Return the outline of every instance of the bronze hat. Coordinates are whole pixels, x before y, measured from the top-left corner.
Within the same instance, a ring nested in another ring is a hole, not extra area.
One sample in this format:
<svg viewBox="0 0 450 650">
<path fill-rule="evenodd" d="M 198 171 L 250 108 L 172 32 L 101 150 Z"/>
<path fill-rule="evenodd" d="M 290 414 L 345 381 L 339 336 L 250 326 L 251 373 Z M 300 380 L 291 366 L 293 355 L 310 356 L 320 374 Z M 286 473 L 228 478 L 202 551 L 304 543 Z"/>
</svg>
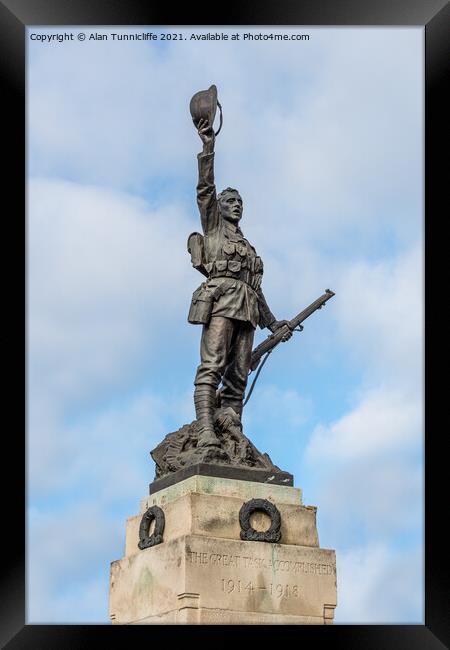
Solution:
<svg viewBox="0 0 450 650">
<path fill-rule="evenodd" d="M 215 85 L 211 85 L 209 89 L 207 90 L 197 92 L 191 99 L 190 104 L 190 112 L 195 126 L 198 127 L 198 123 L 200 119 L 207 119 L 210 125 L 212 126 L 216 115 L 217 106 L 219 106 L 220 112 L 220 123 L 219 128 L 215 135 L 218 135 L 222 126 L 223 119 L 222 116 L 222 109 L 217 97 L 217 89 Z"/>
</svg>

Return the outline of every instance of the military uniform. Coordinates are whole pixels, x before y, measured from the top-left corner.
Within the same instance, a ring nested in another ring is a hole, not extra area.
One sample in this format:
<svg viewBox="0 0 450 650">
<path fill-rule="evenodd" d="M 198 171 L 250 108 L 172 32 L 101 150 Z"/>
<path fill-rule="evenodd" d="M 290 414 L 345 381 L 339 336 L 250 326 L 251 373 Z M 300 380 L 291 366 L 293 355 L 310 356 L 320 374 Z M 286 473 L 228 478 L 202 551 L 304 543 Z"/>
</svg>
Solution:
<svg viewBox="0 0 450 650">
<path fill-rule="evenodd" d="M 194 293 L 188 320 L 193 323 L 204 323 L 201 344 L 201 361 L 194 381 L 196 388 L 194 395 L 197 417 L 211 427 L 211 413 L 214 406 L 215 393 L 222 379 L 221 406 L 230 406 L 240 415 L 248 375 L 255 328 L 258 324 L 263 329 L 277 321 L 268 306 L 261 289 L 263 262 L 237 225 L 224 219 L 220 214 L 214 179 L 214 153 L 202 153 L 198 155 L 199 177 L 197 188 L 197 198 L 203 231 L 202 271 L 208 278 Z"/>
</svg>

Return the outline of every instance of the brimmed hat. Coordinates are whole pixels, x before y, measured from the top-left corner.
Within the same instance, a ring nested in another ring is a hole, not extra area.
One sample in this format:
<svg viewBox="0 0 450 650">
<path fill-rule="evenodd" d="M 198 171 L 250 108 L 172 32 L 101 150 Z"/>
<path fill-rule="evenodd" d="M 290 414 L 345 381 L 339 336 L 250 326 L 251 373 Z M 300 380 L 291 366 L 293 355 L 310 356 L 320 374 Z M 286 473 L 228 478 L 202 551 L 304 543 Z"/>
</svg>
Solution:
<svg viewBox="0 0 450 650">
<path fill-rule="evenodd" d="M 209 89 L 207 90 L 197 92 L 191 99 L 190 104 L 190 112 L 195 126 L 198 128 L 199 119 L 207 119 L 211 127 L 212 126 L 215 118 L 217 107 L 218 105 L 220 112 L 220 123 L 219 128 L 215 134 L 217 136 L 221 129 L 223 121 L 222 112 L 222 108 L 217 98 L 217 89 L 215 85 L 211 85 Z"/>
</svg>

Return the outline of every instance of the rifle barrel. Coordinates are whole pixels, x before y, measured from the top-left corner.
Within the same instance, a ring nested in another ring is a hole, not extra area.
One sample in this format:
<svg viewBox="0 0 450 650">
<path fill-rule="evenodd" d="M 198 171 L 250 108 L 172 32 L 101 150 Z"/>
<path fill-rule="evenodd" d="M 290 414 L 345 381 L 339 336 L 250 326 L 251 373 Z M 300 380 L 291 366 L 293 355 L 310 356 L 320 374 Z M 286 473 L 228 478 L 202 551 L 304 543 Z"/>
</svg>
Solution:
<svg viewBox="0 0 450 650">
<path fill-rule="evenodd" d="M 270 335 L 252 351 L 250 367 L 250 372 L 256 370 L 259 364 L 261 357 L 267 352 L 271 350 L 279 344 L 284 335 L 283 328 L 281 328 L 274 333 Z M 336 294 L 327 288 L 323 294 L 305 309 L 287 323 L 289 327 L 292 331 L 318 309 L 320 309 L 329 299 Z"/>
<path fill-rule="evenodd" d="M 329 299 L 335 295 L 335 293 L 328 289 L 323 294 L 295 317 L 289 321 L 289 325 L 290 329 L 294 329 L 313 313 L 318 309 L 320 309 Z"/>
</svg>

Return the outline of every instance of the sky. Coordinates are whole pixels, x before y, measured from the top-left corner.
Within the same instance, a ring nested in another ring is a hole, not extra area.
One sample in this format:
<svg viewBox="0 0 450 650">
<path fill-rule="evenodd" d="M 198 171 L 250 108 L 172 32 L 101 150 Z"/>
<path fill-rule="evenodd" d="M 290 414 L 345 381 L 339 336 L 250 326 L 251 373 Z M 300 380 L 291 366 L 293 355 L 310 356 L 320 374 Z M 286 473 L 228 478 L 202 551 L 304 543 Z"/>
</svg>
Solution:
<svg viewBox="0 0 450 650">
<path fill-rule="evenodd" d="M 201 280 L 186 251 L 187 235 L 201 228 L 196 200 L 198 137 L 188 111 L 192 94 L 216 83 L 225 121 L 216 141 L 216 180 L 218 188 L 238 187 L 244 203 L 242 230 L 264 260 L 263 292 L 277 319 L 291 318 L 330 287 L 337 295 L 304 323 L 304 331 L 276 349 L 265 366 L 243 416 L 245 434 L 302 488 L 305 505 L 316 505 L 320 547 L 336 549 L 338 597 L 335 623 L 424 623 L 423 520 L 423 196 L 423 28 L 228 28 L 84 27 L 27 28 L 27 623 L 108 623 L 109 563 L 124 556 L 125 519 L 137 513 L 155 473 L 149 453 L 167 433 L 194 419 L 193 382 L 199 359 L 200 327 L 186 323 L 191 296 Z M 186 40 L 112 41 L 112 34 L 181 33 Z M 309 34 L 309 40 L 243 40 L 243 34 Z M 190 35 L 228 33 L 229 41 L 192 41 Z M 74 34 L 73 40 L 37 40 L 38 35 Z M 256 344 L 270 332 L 257 329 Z M 108 40 L 90 39 L 90 34 L 108 35 Z"/>
</svg>

